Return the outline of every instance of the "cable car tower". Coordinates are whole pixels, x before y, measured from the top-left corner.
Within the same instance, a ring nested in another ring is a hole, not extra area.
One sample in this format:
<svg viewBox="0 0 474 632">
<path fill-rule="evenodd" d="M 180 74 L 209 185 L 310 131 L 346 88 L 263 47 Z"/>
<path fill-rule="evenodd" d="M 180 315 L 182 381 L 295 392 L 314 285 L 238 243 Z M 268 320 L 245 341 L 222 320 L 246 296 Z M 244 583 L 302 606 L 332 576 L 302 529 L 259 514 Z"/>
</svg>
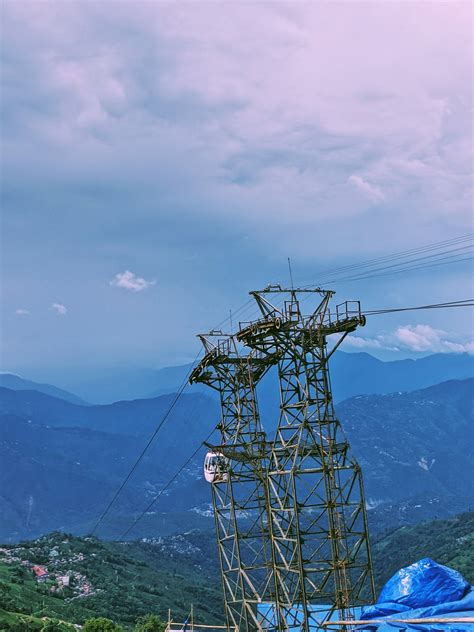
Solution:
<svg viewBox="0 0 474 632">
<path fill-rule="evenodd" d="M 373 601 L 375 595 L 362 476 L 360 468 L 353 456 L 334 410 L 328 366 L 329 359 L 347 335 L 365 322 L 359 302 L 343 303 L 331 311 L 329 305 L 333 292 L 319 289 L 305 290 L 283 289 L 279 286 L 270 286 L 262 291 L 252 292 L 263 318 L 242 327 L 236 337 L 248 347 L 261 353 L 272 365 L 277 358 L 281 405 L 281 411 L 275 438 L 267 461 L 268 525 L 272 551 L 275 588 L 273 629 L 307 632 L 318 629 L 318 623 L 335 615 L 342 621 L 353 618 L 352 607 Z M 327 337 L 335 333 L 340 337 L 328 352 Z M 312 300 L 309 316 L 302 315 L 302 302 Z"/>
<path fill-rule="evenodd" d="M 266 438 L 260 423 L 255 391 L 255 385 L 269 366 L 268 357 L 260 358 L 258 352 L 248 350 L 242 354 L 236 338 L 218 331 L 213 331 L 206 335 L 199 335 L 205 350 L 204 358 L 191 374 L 189 381 L 205 383 L 219 392 L 222 417 L 218 427 L 221 439 L 219 446 L 209 446 L 204 468 L 205 479 L 211 484 L 227 628 L 232 631 L 251 632 L 268 628 L 265 617 L 257 616 L 258 605 L 264 600 L 272 601 L 274 592 L 272 586 L 273 576 L 270 558 L 271 546 L 268 533 L 265 482 L 265 452 Z"/>
</svg>

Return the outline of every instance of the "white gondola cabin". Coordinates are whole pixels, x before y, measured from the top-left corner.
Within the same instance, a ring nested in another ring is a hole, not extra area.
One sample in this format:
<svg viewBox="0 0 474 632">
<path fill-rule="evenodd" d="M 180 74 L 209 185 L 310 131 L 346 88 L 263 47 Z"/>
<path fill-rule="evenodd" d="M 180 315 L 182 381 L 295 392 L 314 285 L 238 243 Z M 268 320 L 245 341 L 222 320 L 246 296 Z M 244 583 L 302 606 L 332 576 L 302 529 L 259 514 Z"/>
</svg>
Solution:
<svg viewBox="0 0 474 632">
<path fill-rule="evenodd" d="M 227 476 L 226 469 L 226 460 L 223 455 L 209 450 L 206 455 L 204 462 L 204 474 L 205 480 L 209 483 L 211 483 L 222 480 L 226 480 Z"/>
</svg>

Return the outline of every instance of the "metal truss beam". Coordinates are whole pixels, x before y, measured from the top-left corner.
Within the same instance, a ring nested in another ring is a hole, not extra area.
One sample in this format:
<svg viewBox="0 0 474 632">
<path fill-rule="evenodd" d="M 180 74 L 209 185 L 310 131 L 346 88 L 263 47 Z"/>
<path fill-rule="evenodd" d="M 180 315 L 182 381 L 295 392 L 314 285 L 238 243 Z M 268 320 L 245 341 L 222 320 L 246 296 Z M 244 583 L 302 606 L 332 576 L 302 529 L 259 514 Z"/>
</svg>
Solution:
<svg viewBox="0 0 474 632">
<path fill-rule="evenodd" d="M 272 601 L 274 592 L 270 542 L 267 525 L 267 497 L 264 472 L 267 466 L 265 459 L 266 439 L 261 426 L 255 392 L 255 385 L 267 368 L 267 362 L 261 362 L 254 352 L 242 356 L 234 337 L 216 332 L 201 337 L 206 353 L 205 357 L 191 375 L 190 382 L 204 382 L 219 392 L 222 416 L 218 428 L 221 438 L 220 444 L 212 449 L 224 457 L 226 462 L 225 473 L 211 484 L 227 629 L 251 632 L 268 629 L 268 622 L 257 613 L 258 605 L 265 601 Z"/>
<path fill-rule="evenodd" d="M 302 315 L 300 294 L 308 295 L 308 291 L 269 288 L 253 294 L 262 313 L 262 319 L 241 328 L 237 338 L 273 363 L 277 357 L 281 402 L 281 414 L 268 462 L 267 477 L 267 506 L 275 585 L 275 627 L 279 630 L 309 632 L 337 611 L 339 618 L 348 620 L 353 616 L 352 608 L 374 598 L 374 588 L 362 475 L 334 411 L 328 366 L 327 336 L 338 333 L 342 338 L 365 322 L 358 303 L 339 305 L 333 314 L 328 307 L 333 292 L 316 289 L 311 292 L 318 302 L 307 318 Z M 274 294 L 284 302 L 275 306 L 269 299 Z"/>
</svg>

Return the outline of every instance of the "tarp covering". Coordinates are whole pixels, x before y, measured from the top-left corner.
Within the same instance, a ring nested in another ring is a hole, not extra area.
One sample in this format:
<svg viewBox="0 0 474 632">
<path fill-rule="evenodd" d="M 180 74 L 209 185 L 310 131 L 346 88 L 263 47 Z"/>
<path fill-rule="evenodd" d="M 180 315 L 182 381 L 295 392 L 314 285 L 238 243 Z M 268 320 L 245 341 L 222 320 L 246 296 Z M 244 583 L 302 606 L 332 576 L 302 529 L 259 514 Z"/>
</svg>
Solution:
<svg viewBox="0 0 474 632">
<path fill-rule="evenodd" d="M 375 624 L 359 627 L 360 631 L 392 632 L 394 630 L 419 630 L 425 632 L 455 632 L 474 631 L 474 623 L 434 623 L 420 624 L 396 623 L 389 619 L 459 618 L 474 617 L 474 590 L 459 572 L 437 563 L 429 558 L 425 558 L 407 567 L 401 569 L 384 585 L 376 604 L 363 608 L 360 620 L 385 620 L 383 624 Z"/>
<path fill-rule="evenodd" d="M 408 620 L 429 618 L 444 619 L 454 618 L 458 619 L 474 617 L 474 590 L 459 572 L 439 564 L 427 557 L 407 567 L 400 569 L 384 586 L 375 605 L 351 609 L 355 620 L 366 620 L 366 623 L 353 627 L 359 632 L 474 632 L 474 623 L 462 622 L 412 623 Z M 324 630 L 319 623 L 330 620 L 335 622 L 343 618 L 343 613 L 334 610 L 329 617 L 330 605 L 309 605 L 310 630 L 315 632 Z M 277 631 L 275 607 L 272 603 L 262 603 L 257 607 L 264 629 L 273 632 Z M 289 632 L 301 631 L 301 622 L 294 611 L 288 626 Z M 334 625 L 328 629 L 341 631 L 345 628 Z M 393 619 L 406 621 L 400 622 Z"/>
</svg>

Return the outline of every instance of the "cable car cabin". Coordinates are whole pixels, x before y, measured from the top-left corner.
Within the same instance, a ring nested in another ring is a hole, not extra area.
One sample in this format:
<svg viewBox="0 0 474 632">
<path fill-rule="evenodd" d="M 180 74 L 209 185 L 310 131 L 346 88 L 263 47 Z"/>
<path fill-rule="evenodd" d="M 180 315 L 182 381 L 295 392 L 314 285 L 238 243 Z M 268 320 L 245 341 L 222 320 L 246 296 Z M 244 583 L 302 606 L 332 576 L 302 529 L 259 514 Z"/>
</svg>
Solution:
<svg viewBox="0 0 474 632">
<path fill-rule="evenodd" d="M 204 474 L 205 480 L 209 483 L 213 483 L 219 481 L 223 481 L 227 479 L 226 460 L 222 454 L 210 451 L 206 455 L 204 462 Z"/>
</svg>

